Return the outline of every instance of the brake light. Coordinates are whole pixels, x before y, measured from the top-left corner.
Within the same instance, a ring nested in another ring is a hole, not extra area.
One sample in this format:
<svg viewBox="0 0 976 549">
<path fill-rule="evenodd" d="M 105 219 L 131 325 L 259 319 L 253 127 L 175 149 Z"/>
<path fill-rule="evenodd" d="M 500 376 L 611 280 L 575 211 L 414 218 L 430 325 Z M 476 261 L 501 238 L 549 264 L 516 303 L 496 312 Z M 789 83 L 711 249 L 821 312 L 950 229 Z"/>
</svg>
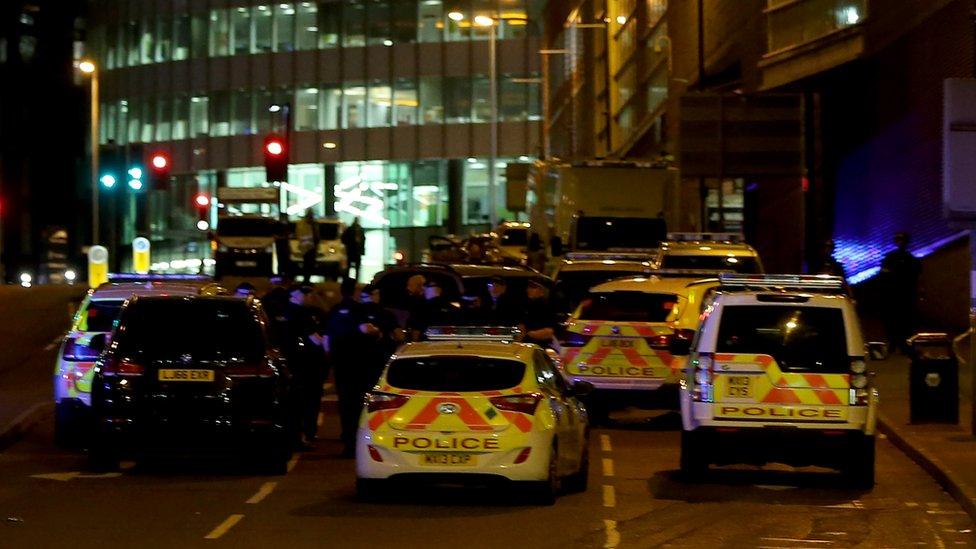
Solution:
<svg viewBox="0 0 976 549">
<path fill-rule="evenodd" d="M 405 395 L 377 392 L 370 392 L 366 398 L 366 405 L 368 413 L 384 410 L 396 409 L 402 407 L 410 398 Z"/>
<path fill-rule="evenodd" d="M 491 404 L 496 408 L 500 410 L 516 412 L 530 415 L 534 415 L 535 410 L 542 397 L 540 393 L 532 393 L 530 394 L 525 394 L 494 397 L 490 399 Z"/>
<path fill-rule="evenodd" d="M 224 372 L 227 378 L 269 378 L 275 376 L 276 370 L 267 362 L 256 364 L 234 364 L 225 368 Z"/>
<path fill-rule="evenodd" d="M 691 361 L 694 368 L 694 374 L 692 394 L 692 398 L 697 401 L 704 402 L 713 402 L 713 385 L 714 379 L 712 354 L 701 354 Z"/>
<path fill-rule="evenodd" d="M 651 348 L 660 349 L 666 349 L 669 345 L 672 335 L 670 334 L 664 334 L 662 335 L 658 335 L 646 338 L 645 339 L 647 343 Z"/>
<path fill-rule="evenodd" d="M 119 360 L 111 359 L 106 361 L 101 368 L 102 375 L 110 377 L 127 377 L 140 376 L 144 374 L 144 367 L 137 363 L 126 360 Z"/>
<path fill-rule="evenodd" d="M 87 345 L 79 343 L 77 339 L 68 339 L 65 343 L 62 359 L 69 361 L 96 361 L 100 353 Z"/>
<path fill-rule="evenodd" d="M 849 404 L 853 406 L 864 406 L 868 404 L 870 392 L 869 385 L 869 378 L 872 374 L 868 371 L 866 362 L 860 358 L 852 358 L 850 364 L 850 375 Z"/>
<path fill-rule="evenodd" d="M 563 347 L 583 347 L 589 343 L 592 336 L 580 334 L 579 333 L 567 332 L 559 343 Z"/>
</svg>

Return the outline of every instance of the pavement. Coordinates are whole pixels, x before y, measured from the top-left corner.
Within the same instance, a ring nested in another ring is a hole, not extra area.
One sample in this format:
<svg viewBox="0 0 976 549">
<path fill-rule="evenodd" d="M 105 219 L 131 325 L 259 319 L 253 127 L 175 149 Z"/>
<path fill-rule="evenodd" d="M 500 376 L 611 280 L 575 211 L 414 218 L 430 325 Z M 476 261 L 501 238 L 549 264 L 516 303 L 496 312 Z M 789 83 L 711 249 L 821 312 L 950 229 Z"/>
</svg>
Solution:
<svg viewBox="0 0 976 549">
<path fill-rule="evenodd" d="M 895 354 L 871 365 L 877 374 L 875 380 L 881 396 L 879 423 L 881 431 L 888 436 L 889 440 L 932 476 L 959 504 L 972 518 L 976 521 L 976 439 L 973 435 L 973 401 L 972 368 L 963 361 L 960 366 L 959 424 L 935 423 L 911 423 L 910 418 L 909 377 L 910 359 L 902 354 Z M 963 348 L 964 357 L 968 350 Z"/>
</svg>

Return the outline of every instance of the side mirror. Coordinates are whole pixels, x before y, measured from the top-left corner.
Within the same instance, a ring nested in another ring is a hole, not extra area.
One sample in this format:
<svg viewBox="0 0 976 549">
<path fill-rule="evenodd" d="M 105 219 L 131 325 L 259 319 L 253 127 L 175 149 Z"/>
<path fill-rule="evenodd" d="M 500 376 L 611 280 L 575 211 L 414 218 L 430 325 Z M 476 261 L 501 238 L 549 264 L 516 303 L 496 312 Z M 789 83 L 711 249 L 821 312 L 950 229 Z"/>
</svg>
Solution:
<svg viewBox="0 0 976 549">
<path fill-rule="evenodd" d="M 570 391 L 573 396 L 580 397 L 585 397 L 589 395 L 593 392 L 595 388 L 593 384 L 587 381 L 582 380 L 578 380 L 570 385 Z"/>
<path fill-rule="evenodd" d="M 888 344 L 884 342 L 869 342 L 865 345 L 866 349 L 866 353 L 871 360 L 885 360 L 889 354 Z"/>
<path fill-rule="evenodd" d="M 672 337 L 669 342 L 668 349 L 669 353 L 673 356 L 684 356 L 690 354 L 691 343 L 691 339 Z"/>
<path fill-rule="evenodd" d="M 107 345 L 107 334 L 102 333 L 94 335 L 89 341 L 88 346 L 93 352 L 100 354 L 104 351 Z"/>
</svg>

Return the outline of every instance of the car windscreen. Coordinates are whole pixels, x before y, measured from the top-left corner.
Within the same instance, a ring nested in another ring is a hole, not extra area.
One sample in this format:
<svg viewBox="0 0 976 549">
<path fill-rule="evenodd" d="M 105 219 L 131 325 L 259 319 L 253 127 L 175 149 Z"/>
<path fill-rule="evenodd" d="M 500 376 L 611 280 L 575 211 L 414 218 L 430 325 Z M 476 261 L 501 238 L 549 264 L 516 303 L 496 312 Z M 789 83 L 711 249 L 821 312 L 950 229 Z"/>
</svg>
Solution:
<svg viewBox="0 0 976 549">
<path fill-rule="evenodd" d="M 589 294 L 580 305 L 579 320 L 596 320 L 630 322 L 663 322 L 667 320 L 677 303 L 679 297 L 674 294 L 631 291 L 617 291 L 593 293 Z"/>
<path fill-rule="evenodd" d="M 731 271 L 744 274 L 760 274 L 759 264 L 755 257 L 745 256 L 730 257 L 722 255 L 664 255 L 661 267 L 665 269 L 686 269 L 708 271 Z"/>
<path fill-rule="evenodd" d="M 130 356 L 137 356 L 150 360 L 176 359 L 188 355 L 195 361 L 240 359 L 249 362 L 260 361 L 264 355 L 264 337 L 260 326 L 243 300 L 168 299 L 137 301 L 127 308 L 122 319 L 116 339 L 119 353 Z"/>
<path fill-rule="evenodd" d="M 590 288 L 613 279 L 636 276 L 649 276 L 645 271 L 636 269 L 631 271 L 625 270 L 560 271 L 556 280 L 556 287 L 560 294 L 574 306 L 580 302 L 588 293 Z"/>
<path fill-rule="evenodd" d="M 325 222 L 319 222 L 318 227 L 320 240 L 339 240 L 339 226 L 337 223 Z"/>
<path fill-rule="evenodd" d="M 218 220 L 216 231 L 219 236 L 232 237 L 273 237 L 278 231 L 278 222 L 269 218 L 223 218 Z"/>
<path fill-rule="evenodd" d="M 528 242 L 528 229 L 521 229 L 511 228 L 505 230 L 501 235 L 501 246 L 525 246 Z"/>
<path fill-rule="evenodd" d="M 580 250 L 588 250 L 603 251 L 613 249 L 643 249 L 656 248 L 667 235 L 666 222 L 662 219 L 654 218 L 581 217 L 576 224 L 576 248 Z"/>
<path fill-rule="evenodd" d="M 424 391 L 451 392 L 490 391 L 508 389 L 521 384 L 525 371 L 525 364 L 519 361 L 471 356 L 436 356 L 434 357 L 402 358 L 393 361 L 389 366 L 387 373 L 387 381 L 389 385 L 402 389 Z"/>
<path fill-rule="evenodd" d="M 783 371 L 827 373 L 845 373 L 850 369 L 842 309 L 836 308 L 801 306 L 758 306 L 738 305 L 723 307 L 716 349 L 717 353 L 763 354 L 772 356 Z"/>
<path fill-rule="evenodd" d="M 84 330 L 94 332 L 111 332 L 114 326 L 114 322 L 118 317 L 123 304 L 123 300 L 101 300 L 90 302 L 85 313 L 85 320 L 78 326 Z"/>
</svg>

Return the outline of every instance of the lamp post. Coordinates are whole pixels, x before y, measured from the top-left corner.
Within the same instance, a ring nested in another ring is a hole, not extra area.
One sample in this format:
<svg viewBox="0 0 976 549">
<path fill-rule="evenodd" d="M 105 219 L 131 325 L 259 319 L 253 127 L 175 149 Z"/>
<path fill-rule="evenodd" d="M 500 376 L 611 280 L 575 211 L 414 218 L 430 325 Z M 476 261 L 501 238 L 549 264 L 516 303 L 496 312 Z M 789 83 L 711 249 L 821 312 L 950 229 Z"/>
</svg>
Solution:
<svg viewBox="0 0 976 549">
<path fill-rule="evenodd" d="M 488 202 L 490 227 L 493 231 L 498 224 L 497 215 L 497 207 L 496 184 L 497 170 L 496 165 L 498 153 L 498 108 L 497 85 L 497 47 L 496 18 L 484 15 L 479 15 L 474 18 L 474 23 L 479 26 L 488 28 L 489 34 L 489 99 L 490 109 L 489 130 L 490 136 L 488 174 Z"/>
<path fill-rule="evenodd" d="M 92 245 L 100 243 L 99 198 L 99 182 L 98 178 L 99 168 L 99 95 L 98 72 L 96 64 L 90 60 L 83 60 L 78 65 L 78 69 L 90 78 L 90 154 L 91 158 L 90 165 L 90 179 L 92 207 Z"/>
</svg>

